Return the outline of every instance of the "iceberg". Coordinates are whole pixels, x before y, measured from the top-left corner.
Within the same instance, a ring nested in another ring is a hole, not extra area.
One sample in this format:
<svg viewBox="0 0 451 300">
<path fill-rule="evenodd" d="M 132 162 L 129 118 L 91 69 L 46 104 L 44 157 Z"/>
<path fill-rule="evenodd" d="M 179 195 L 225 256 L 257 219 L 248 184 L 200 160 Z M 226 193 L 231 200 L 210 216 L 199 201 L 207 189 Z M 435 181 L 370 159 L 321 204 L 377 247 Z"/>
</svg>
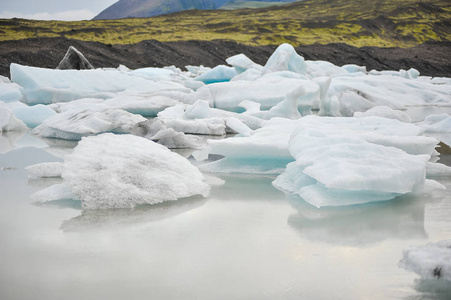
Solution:
<svg viewBox="0 0 451 300">
<path fill-rule="evenodd" d="M 286 43 L 279 46 L 270 57 L 265 65 L 263 69 L 263 73 L 282 71 L 288 71 L 301 74 L 305 74 L 307 70 L 307 66 L 305 62 L 303 57 L 298 54 L 292 45 Z"/>
<path fill-rule="evenodd" d="M 360 118 L 329 118 L 313 116 L 308 116 L 298 121 L 297 126 L 290 138 L 289 145 L 289 150 L 295 161 L 288 164 L 284 173 L 278 176 L 273 183 L 277 188 L 300 196 L 309 203 L 317 207 L 326 206 L 335 206 L 359 204 L 368 202 L 390 200 L 402 194 L 420 192 L 427 183 L 426 176 L 426 167 L 429 159 L 435 152 L 435 147 L 438 143 L 437 139 L 421 136 L 421 130 L 414 125 L 403 123 L 396 120 L 374 117 Z"/>
<path fill-rule="evenodd" d="M 403 257 L 399 264 L 399 266 L 407 270 L 415 272 L 424 279 L 428 279 L 443 280 L 451 282 L 451 240 L 443 240 L 435 243 L 431 243 L 421 246 L 411 246 L 403 251 Z"/>
<path fill-rule="evenodd" d="M 146 139 L 131 135 L 115 135 L 111 133 L 106 133 L 98 136 L 82 138 L 72 154 L 65 157 L 65 168 L 62 173 L 65 182 L 82 202 L 82 208 L 87 209 L 128 208 L 141 204 L 153 204 L 198 195 L 207 196 L 209 188 L 202 173 L 186 159 L 163 146 Z"/>
<path fill-rule="evenodd" d="M 89 70 L 56 70 L 23 66 L 13 63 L 10 67 L 11 77 L 12 81 L 20 85 L 23 89 L 23 93 L 24 97 L 21 101 L 28 104 L 49 104 L 59 102 L 66 102 L 83 98 L 96 98 L 105 99 L 110 98 L 116 93 L 126 91 L 145 92 L 150 93 L 154 92 L 169 91 L 191 92 L 191 90 L 179 83 L 168 81 L 157 81 L 149 80 L 123 72 L 116 70 L 101 69 Z"/>
<path fill-rule="evenodd" d="M 103 104 L 85 104 L 75 108 L 65 111 L 47 119 L 40 125 L 33 130 L 33 133 L 43 137 L 56 138 L 70 140 L 79 140 L 84 136 L 94 135 L 106 132 L 111 132 L 123 134 L 130 133 L 134 125 L 147 119 L 139 115 L 132 114 L 120 109 L 112 108 Z"/>
</svg>

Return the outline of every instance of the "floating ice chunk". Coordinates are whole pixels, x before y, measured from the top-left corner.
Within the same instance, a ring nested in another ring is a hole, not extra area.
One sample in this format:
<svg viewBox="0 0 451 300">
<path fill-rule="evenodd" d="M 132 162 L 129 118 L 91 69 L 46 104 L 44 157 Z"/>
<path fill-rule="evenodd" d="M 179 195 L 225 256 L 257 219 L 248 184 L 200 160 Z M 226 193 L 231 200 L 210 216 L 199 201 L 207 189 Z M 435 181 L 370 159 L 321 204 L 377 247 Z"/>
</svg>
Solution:
<svg viewBox="0 0 451 300">
<path fill-rule="evenodd" d="M 387 106 L 396 109 L 404 109 L 408 106 L 415 105 L 451 105 L 451 86 L 447 85 L 436 85 L 428 81 L 423 80 L 407 79 L 400 77 L 396 77 L 385 75 L 375 76 L 371 75 L 364 76 L 350 77 L 348 76 L 334 77 L 331 83 L 328 94 L 329 96 L 338 95 L 343 92 L 350 90 L 355 91 L 374 104 L 380 106 Z"/>
<path fill-rule="evenodd" d="M 10 81 L 9 78 L 0 75 L 0 101 L 2 101 L 6 103 L 19 101 L 22 97 L 21 87 L 17 84 Z"/>
<path fill-rule="evenodd" d="M 61 113 L 49 118 L 33 130 L 33 133 L 44 137 L 57 138 L 71 140 L 79 140 L 84 136 L 96 135 L 104 132 L 125 133 L 130 133 L 134 125 L 145 120 L 142 116 L 132 114 L 120 109 L 111 108 L 102 104 L 91 104 L 78 107 Z"/>
<path fill-rule="evenodd" d="M 292 45 L 286 43 L 279 46 L 270 57 L 264 67 L 263 73 L 281 71 L 289 71 L 302 74 L 306 74 L 307 66 L 303 57 L 298 54 Z"/>
<path fill-rule="evenodd" d="M 252 69 L 259 70 L 261 75 L 261 72 L 263 68 L 264 67 L 254 62 L 244 54 L 239 54 L 233 56 L 226 59 L 226 62 L 230 65 L 234 67 L 237 72 L 238 73 L 242 73 L 249 69 Z"/>
<path fill-rule="evenodd" d="M 4 131 L 19 131 L 26 130 L 27 126 L 21 120 L 16 118 L 13 111 L 2 101 L 0 101 L 0 133 Z"/>
<path fill-rule="evenodd" d="M 43 189 L 31 195 L 31 198 L 36 201 L 43 202 L 55 201 L 60 200 L 66 200 L 70 199 L 75 200 L 79 200 L 77 196 L 73 193 L 71 187 L 65 183 L 59 183 L 61 184 L 56 184 Z"/>
<path fill-rule="evenodd" d="M 194 136 L 188 136 L 181 132 L 178 132 L 171 128 L 165 125 L 161 120 L 156 118 L 138 123 L 132 130 L 132 134 L 146 138 L 154 141 L 167 147 L 171 149 L 190 148 L 197 148 L 202 147 L 203 143 L 198 137 Z"/>
<path fill-rule="evenodd" d="M 244 80 L 219 83 L 208 85 L 198 90 L 189 97 L 207 100 L 212 103 L 211 107 L 232 111 L 238 111 L 239 103 L 245 100 L 257 102 L 261 104 L 261 110 L 267 110 L 284 100 L 288 92 L 292 91 L 294 87 L 303 86 L 306 92 L 302 101 L 310 102 L 312 106 L 314 102 L 319 100 L 319 88 L 318 84 L 309 80 L 304 80 L 296 78 L 289 78 L 280 76 L 276 74 L 269 73 L 253 81 L 244 81 Z"/>
<path fill-rule="evenodd" d="M 296 126 L 296 121 L 289 120 L 284 118 L 274 118 L 263 124 L 262 128 L 255 130 L 251 136 L 247 137 L 235 137 L 222 140 L 209 140 L 209 154 L 225 156 L 223 159 L 201 165 L 199 169 L 209 172 L 234 173 L 263 174 L 278 174 L 282 172 L 287 164 L 293 160 L 288 150 L 288 142 L 291 134 Z"/>
<path fill-rule="evenodd" d="M 32 106 L 29 106 L 20 102 L 13 102 L 8 104 L 8 105 L 13 111 L 16 117 L 24 122 L 28 127 L 33 128 L 43 123 L 47 119 L 57 114 L 53 109 L 47 106 L 40 104 Z"/>
<path fill-rule="evenodd" d="M 364 112 L 356 112 L 354 113 L 354 117 L 362 118 L 363 117 L 372 116 L 376 116 L 398 120 L 402 122 L 411 123 L 411 117 L 407 114 L 403 112 L 398 110 L 394 110 L 391 108 L 387 106 L 376 106 Z"/>
<path fill-rule="evenodd" d="M 206 72 L 195 78 L 196 80 L 201 81 L 206 84 L 208 84 L 220 82 L 225 82 L 229 81 L 235 76 L 238 74 L 235 68 L 222 65 L 219 65 L 210 70 L 211 71 Z"/>
<path fill-rule="evenodd" d="M 221 118 L 211 118 L 190 120 L 180 119 L 175 118 L 173 119 L 161 119 L 166 126 L 172 128 L 176 131 L 185 133 L 189 134 L 212 135 L 226 135 L 226 127 L 225 120 Z"/>
<path fill-rule="evenodd" d="M 74 47 L 70 46 L 67 51 L 64 57 L 59 64 L 56 69 L 66 70 L 69 69 L 74 69 L 78 70 L 87 69 L 94 69 L 94 68 L 91 63 L 87 60 L 83 54 Z"/>
<path fill-rule="evenodd" d="M 403 257 L 399 264 L 399 266 L 407 270 L 415 272 L 424 279 L 439 279 L 449 281 L 451 281 L 451 240 L 444 240 L 437 242 L 428 244 L 421 246 L 411 246 L 403 250 Z"/>
<path fill-rule="evenodd" d="M 113 97 L 113 93 L 130 90 L 146 93 L 164 91 L 172 91 L 189 92 L 191 91 L 181 84 L 175 82 L 163 81 L 156 81 L 148 80 L 122 72 L 115 70 L 104 70 L 100 69 L 92 70 L 55 70 L 23 66 L 16 64 L 11 64 L 10 70 L 12 80 L 24 88 L 24 97 L 21 101 L 30 104 L 47 104 L 59 102 L 66 102 L 83 98 L 99 98 L 104 99 Z"/>
<path fill-rule="evenodd" d="M 64 168 L 64 164 L 60 162 L 52 162 L 48 163 L 43 163 L 32 165 L 25 168 L 28 172 L 28 177 L 33 179 L 36 178 L 54 178 L 61 177 L 62 172 Z"/>
<path fill-rule="evenodd" d="M 315 206 L 332 206 L 349 205 L 377 201 L 388 200 L 402 194 L 421 191 L 425 183 L 426 165 L 438 141 L 432 138 L 420 136 L 421 130 L 414 125 L 384 118 L 370 117 L 361 119 L 351 118 L 324 118 L 313 116 L 308 116 L 296 122 L 298 126 L 292 135 L 289 144 L 289 151 L 296 161 L 289 164 L 286 169 L 273 183 L 277 188 L 298 194 L 306 201 Z M 421 150 L 417 149 L 417 143 L 421 144 Z"/>
<path fill-rule="evenodd" d="M 140 204 L 151 204 L 198 195 L 207 196 L 210 187 L 205 183 L 205 179 L 198 169 L 192 165 L 184 158 L 163 146 L 146 139 L 131 135 L 116 135 L 108 133 L 93 137 L 83 138 L 74 150 L 73 154 L 66 156 L 65 161 L 66 168 L 63 172 L 62 176 L 73 191 L 80 198 L 83 209 L 127 208 Z"/>
<path fill-rule="evenodd" d="M 447 114 L 437 114 L 433 115 L 430 115 L 425 118 L 424 122 L 419 123 L 418 125 L 425 129 L 426 132 L 428 132 L 451 133 L 451 116 Z"/>
<path fill-rule="evenodd" d="M 367 71 L 366 66 L 360 66 L 353 64 L 346 64 L 348 65 L 344 65 L 340 68 L 342 68 L 350 73 L 361 73 L 366 74 Z"/>
</svg>

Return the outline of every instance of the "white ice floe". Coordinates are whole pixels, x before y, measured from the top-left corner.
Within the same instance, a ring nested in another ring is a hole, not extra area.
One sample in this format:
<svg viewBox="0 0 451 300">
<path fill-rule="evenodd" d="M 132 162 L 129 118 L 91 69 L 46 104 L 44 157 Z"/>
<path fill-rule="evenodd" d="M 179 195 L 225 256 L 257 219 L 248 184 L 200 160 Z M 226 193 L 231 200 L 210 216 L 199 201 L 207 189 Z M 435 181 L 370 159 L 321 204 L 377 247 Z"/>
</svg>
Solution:
<svg viewBox="0 0 451 300">
<path fill-rule="evenodd" d="M 220 155 L 225 157 L 222 159 L 199 166 L 201 170 L 209 172 L 237 173 L 276 174 L 283 172 L 287 164 L 293 160 L 288 150 L 288 142 L 291 134 L 296 127 L 296 121 L 280 118 L 274 118 L 262 124 L 262 128 L 254 131 L 249 137 L 237 137 L 220 140 L 209 140 L 209 154 Z"/>
<path fill-rule="evenodd" d="M 16 117 L 12 109 L 11 109 L 2 101 L 0 101 L 0 133 L 4 131 L 22 131 L 27 129 L 27 128 L 26 124 Z"/>
<path fill-rule="evenodd" d="M 146 120 L 144 117 L 129 113 L 121 109 L 112 108 L 103 104 L 86 104 L 63 112 L 47 119 L 40 125 L 33 130 L 34 133 L 44 137 L 56 138 L 70 140 L 79 140 L 84 136 L 88 136 L 106 132 L 122 133 L 130 133 L 135 124 Z"/>
<path fill-rule="evenodd" d="M 12 81 L 20 85 L 23 89 L 23 93 L 24 97 L 21 101 L 28 104 L 47 104 L 59 102 L 66 102 L 83 98 L 96 98 L 105 99 L 110 98 L 116 93 L 125 91 L 144 92 L 149 93 L 163 91 L 172 91 L 191 92 L 184 85 L 170 81 L 160 81 L 148 80 L 141 77 L 115 70 L 104 70 L 100 69 L 90 70 L 56 70 L 24 66 L 12 63 L 10 69 Z"/>
<path fill-rule="evenodd" d="M 66 184 L 71 187 L 72 192 L 81 200 L 83 209 L 123 208 L 132 207 L 139 204 L 151 204 L 198 195 L 207 196 L 210 187 L 205 183 L 205 179 L 198 169 L 187 160 L 163 146 L 144 138 L 131 135 L 116 135 L 107 133 L 98 136 L 83 138 L 75 149 L 73 153 L 65 157 L 65 169 L 62 174 Z"/>
<path fill-rule="evenodd" d="M 300 195 L 304 200 L 315 206 L 334 206 L 358 204 L 367 202 L 388 200 L 403 194 L 422 191 L 423 186 L 427 184 L 426 175 L 426 165 L 431 156 L 438 141 L 436 139 L 420 136 L 421 132 L 416 126 L 389 119 L 375 117 L 359 118 L 325 118 L 310 116 L 298 121 L 296 129 L 290 138 L 289 151 L 296 161 L 287 165 L 286 171 L 279 176 L 272 184 L 283 190 Z"/>
<path fill-rule="evenodd" d="M 407 270 L 415 272 L 424 279 L 435 279 L 451 281 L 451 240 L 443 240 L 435 243 L 431 243 L 421 246 L 411 246 L 403 251 L 403 257 L 399 264 L 399 266 Z"/>
</svg>

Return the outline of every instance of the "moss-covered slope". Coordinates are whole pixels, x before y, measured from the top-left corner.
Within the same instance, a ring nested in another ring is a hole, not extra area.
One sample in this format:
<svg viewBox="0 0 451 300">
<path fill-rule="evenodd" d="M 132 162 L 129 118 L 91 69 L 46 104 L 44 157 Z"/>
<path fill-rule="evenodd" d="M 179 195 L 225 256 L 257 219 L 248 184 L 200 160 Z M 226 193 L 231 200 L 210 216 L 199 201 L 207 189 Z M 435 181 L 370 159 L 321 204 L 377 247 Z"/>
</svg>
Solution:
<svg viewBox="0 0 451 300">
<path fill-rule="evenodd" d="M 427 41 L 451 41 L 451 0 L 306 0 L 301 2 L 271 7 L 256 9 L 202 11 L 196 10 L 149 18 L 69 22 L 57 21 L 38 21 L 17 19 L 7 20 L 0 20 L 0 41 L 38 37 L 60 37 L 114 44 L 128 44 L 150 39 L 162 41 L 211 40 L 219 39 L 230 40 L 249 45 L 275 45 L 287 42 L 295 45 L 324 44 L 340 42 L 355 46 L 404 47 L 414 46 Z"/>
</svg>

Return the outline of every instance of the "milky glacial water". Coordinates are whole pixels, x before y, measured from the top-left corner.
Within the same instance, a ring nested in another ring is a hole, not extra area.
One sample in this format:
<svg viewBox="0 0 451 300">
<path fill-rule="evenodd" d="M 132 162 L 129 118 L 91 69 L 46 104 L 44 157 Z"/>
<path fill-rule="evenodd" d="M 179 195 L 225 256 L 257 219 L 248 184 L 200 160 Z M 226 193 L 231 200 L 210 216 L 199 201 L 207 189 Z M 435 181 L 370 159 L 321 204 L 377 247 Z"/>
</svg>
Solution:
<svg viewBox="0 0 451 300">
<path fill-rule="evenodd" d="M 154 206 L 141 206 L 134 209 L 82 211 L 78 201 L 56 201 L 45 204 L 35 204 L 29 195 L 59 180 L 28 180 L 25 167 L 40 162 L 61 161 L 64 154 L 69 153 L 76 144 L 53 140 L 41 140 L 29 134 L 2 133 L 0 139 L 0 299 L 448 299 L 451 289 L 442 282 L 422 281 L 419 276 L 398 267 L 403 248 L 451 238 L 451 178 L 437 178 L 448 190 L 416 196 L 406 196 L 387 202 L 337 208 L 314 208 L 299 198 L 287 195 L 273 187 L 271 176 L 213 175 L 224 181 L 223 185 L 213 186 L 209 198 L 196 197 Z M 444 155 L 441 160 L 451 166 L 451 157 Z"/>
</svg>

